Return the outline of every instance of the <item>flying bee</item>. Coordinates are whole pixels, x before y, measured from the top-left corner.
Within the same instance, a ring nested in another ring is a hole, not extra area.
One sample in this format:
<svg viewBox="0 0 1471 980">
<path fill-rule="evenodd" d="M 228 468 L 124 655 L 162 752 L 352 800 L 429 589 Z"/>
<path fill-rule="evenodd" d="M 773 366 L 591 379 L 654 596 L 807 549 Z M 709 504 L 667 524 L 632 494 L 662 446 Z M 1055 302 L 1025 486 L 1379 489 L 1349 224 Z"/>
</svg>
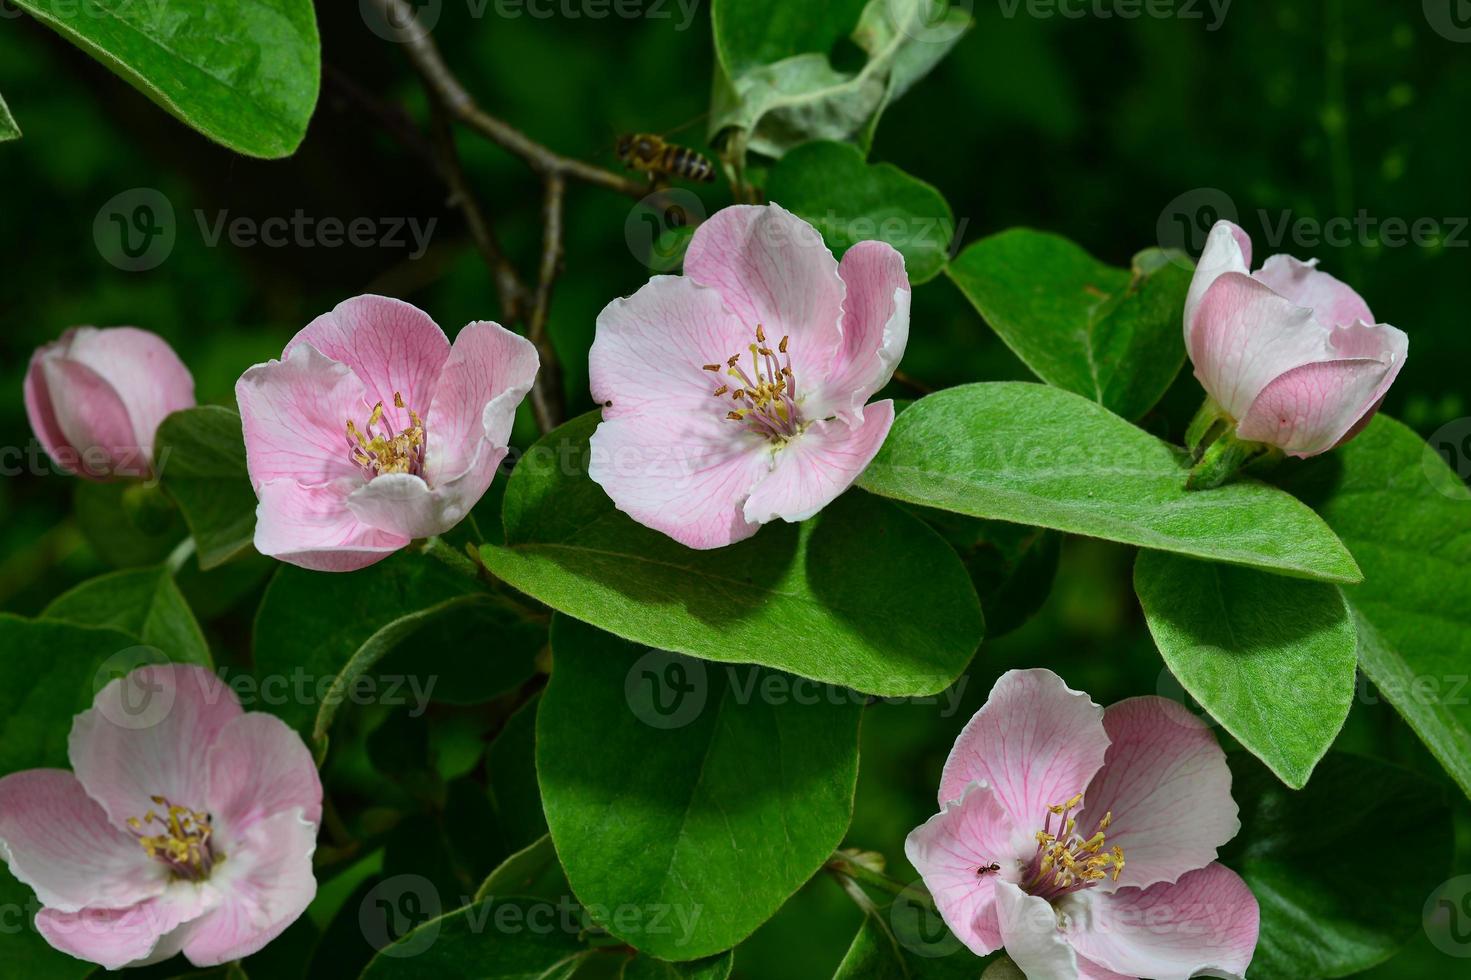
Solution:
<svg viewBox="0 0 1471 980">
<path fill-rule="evenodd" d="M 677 177 L 698 182 L 712 182 L 715 178 L 715 168 L 710 160 L 693 149 L 668 142 L 660 136 L 648 133 L 626 134 L 618 138 L 615 149 L 617 155 L 627 168 L 657 176 Z"/>
<path fill-rule="evenodd" d="M 987 865 L 979 867 L 977 871 L 977 877 L 984 877 L 988 874 L 999 872 L 1001 866 L 995 862 Z"/>
</svg>

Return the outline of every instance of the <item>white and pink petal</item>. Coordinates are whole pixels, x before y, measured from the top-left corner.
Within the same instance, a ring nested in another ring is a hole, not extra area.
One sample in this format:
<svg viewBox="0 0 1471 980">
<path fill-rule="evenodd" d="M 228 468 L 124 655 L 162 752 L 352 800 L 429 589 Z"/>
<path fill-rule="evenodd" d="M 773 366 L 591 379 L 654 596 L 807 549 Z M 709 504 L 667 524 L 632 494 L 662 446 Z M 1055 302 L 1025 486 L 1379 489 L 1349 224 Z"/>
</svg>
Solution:
<svg viewBox="0 0 1471 980">
<path fill-rule="evenodd" d="M 617 508 L 645 526 L 659 531 L 694 549 L 719 548 L 751 536 L 760 526 L 744 517 L 744 504 L 756 485 L 772 468 L 772 449 L 765 438 L 715 414 L 670 412 L 616 417 L 602 422 L 591 438 L 589 476 L 603 488 Z"/>
<path fill-rule="evenodd" d="M 354 571 L 382 560 L 410 543 L 410 537 L 381 530 L 363 523 L 348 507 L 349 496 L 362 485 L 360 478 L 348 478 L 317 486 L 304 486 L 289 478 L 268 481 L 257 487 L 258 503 L 254 545 L 261 554 L 310 570 L 334 572 Z"/>
<path fill-rule="evenodd" d="M 1157 980 L 1183 980 L 1200 975 L 1243 979 L 1254 954 L 1259 932 L 1259 906 L 1254 896 L 1239 875 L 1217 863 L 1186 874 L 1175 883 L 1161 882 L 1146 889 L 1126 888 L 1110 894 L 1089 891 L 1088 914 L 1073 916 L 1065 935 L 1080 956 L 1127 977 L 1148 977 Z"/>
<path fill-rule="evenodd" d="M 792 364 L 799 386 L 825 376 L 840 345 L 845 285 L 830 250 L 812 225 L 776 204 L 731 206 L 718 211 L 696 229 L 685 255 L 683 272 L 693 282 L 716 288 L 749 336 L 760 323 L 773 343 L 789 335 Z"/>
<path fill-rule="evenodd" d="M 841 420 L 811 422 L 805 430 L 775 451 L 773 469 L 757 483 L 743 507 L 745 520 L 762 525 L 777 518 L 790 522 L 803 521 L 813 516 L 844 492 L 863 472 L 882 446 L 894 420 L 893 401 L 887 400 L 871 404 L 863 419 L 852 426 Z"/>
<path fill-rule="evenodd" d="M 350 458 L 347 424 L 350 420 L 363 427 L 371 410 L 363 384 L 345 364 L 327 357 L 309 344 L 298 344 L 282 359 L 248 368 L 235 387 L 242 420 L 249 474 L 257 489 L 267 481 L 287 479 L 307 485 L 319 485 L 335 479 L 360 478 L 361 470 Z"/>
<path fill-rule="evenodd" d="M 1030 980 L 1078 980 L 1080 975 L 1077 955 L 1060 930 L 1056 911 L 1048 901 L 1028 894 L 1011 882 L 1001 881 L 995 884 L 997 914 L 1001 935 L 1007 954 Z"/>
<path fill-rule="evenodd" d="M 235 719 L 221 731 L 208 755 L 209 781 L 208 810 L 217 825 L 230 835 L 244 835 L 258 822 L 282 813 L 296 811 L 312 824 L 320 824 L 323 793 L 315 761 L 299 734 L 276 717 L 262 712 L 249 712 Z"/>
<path fill-rule="evenodd" d="M 68 741 L 69 756 L 78 781 L 90 797 L 99 803 L 115 827 L 126 833 L 127 820 L 163 810 L 153 797 L 165 797 L 171 804 L 202 811 L 209 803 L 208 755 L 220 732 L 243 713 L 235 693 L 209 669 L 192 665 L 162 664 L 144 666 L 109 682 L 94 698 L 93 706 L 75 717 Z"/>
<path fill-rule="evenodd" d="M 985 955 L 1000 947 L 1002 940 L 996 909 L 995 886 L 999 880 L 1017 881 L 1021 856 L 1016 853 L 1013 829 L 1008 816 L 986 784 L 976 783 L 969 786 L 963 798 L 912 831 L 905 840 L 905 856 L 920 874 L 950 931 L 977 955 Z"/>
<path fill-rule="evenodd" d="M 1178 701 L 1151 696 L 1127 699 L 1110 706 L 1104 713 L 1103 726 L 1110 740 L 1103 765 L 1088 785 L 1077 825 L 1090 831 L 1107 812 L 1111 814 L 1106 845 L 1122 847 L 1126 863 L 1119 885 L 1141 887 L 1174 880 L 1215 860 L 1218 850 L 1239 831 L 1238 809 L 1231 795 L 1232 776 L 1224 754 L 1210 729 Z"/>
<path fill-rule="evenodd" d="M 517 408 L 532 387 L 538 371 L 539 359 L 533 343 L 493 322 L 479 321 L 467 325 L 457 337 L 440 376 L 433 401 L 427 412 L 426 476 L 434 487 L 459 479 L 480 461 L 483 444 L 504 450 L 508 444 Z"/>
<path fill-rule="evenodd" d="M 86 907 L 126 908 L 162 894 L 168 879 L 167 870 L 145 854 L 135 837 L 118 828 L 72 773 L 54 768 L 21 771 L 0 779 L 0 857 L 17 879 L 32 889 L 41 903 L 60 912 L 76 912 Z"/>
<path fill-rule="evenodd" d="M 1366 302 L 1350 287 L 1328 273 L 1318 270 L 1316 258 L 1306 262 L 1284 254 L 1270 256 L 1253 277 L 1296 305 L 1312 309 L 1316 320 L 1323 326 L 1329 328 L 1351 325 L 1356 322 L 1373 323 L 1374 319 Z"/>
<path fill-rule="evenodd" d="M 910 312 L 910 287 L 902 255 L 884 242 L 862 241 L 848 249 L 838 267 L 846 287 L 841 343 L 825 377 L 808 381 L 808 411 L 814 416 L 834 415 L 853 423 L 861 422 L 867 401 L 888 383 L 903 356 L 908 340 Z"/>
<path fill-rule="evenodd" d="M 311 861 L 316 846 L 317 826 L 298 811 L 289 811 L 255 822 L 241 838 L 232 839 L 233 857 L 218 866 L 210 882 L 219 889 L 220 901 L 208 914 L 191 923 L 183 940 L 183 953 L 195 966 L 210 967 L 252 955 L 278 936 L 305 911 L 317 892 Z"/>
<path fill-rule="evenodd" d="M 206 914 L 214 892 L 207 886 L 176 885 L 158 896 L 125 908 L 114 909 L 90 908 L 75 912 L 65 912 L 52 908 L 42 908 L 35 917 L 35 927 L 53 948 L 111 970 L 149 965 L 170 958 L 179 951 L 181 934 L 190 927 L 189 923 Z"/>
<path fill-rule="evenodd" d="M 1252 245 L 1249 237 L 1243 229 L 1229 221 L 1221 220 L 1212 227 L 1188 289 L 1184 312 L 1184 336 L 1188 351 L 1193 361 L 1196 355 L 1193 336 L 1193 327 L 1200 302 L 1208 290 L 1221 275 L 1230 272 L 1249 274 L 1252 255 Z"/>
<path fill-rule="evenodd" d="M 1233 419 L 1241 420 L 1262 390 L 1277 377 L 1292 368 L 1327 359 L 1328 330 L 1315 321 L 1309 308 L 1296 305 L 1245 273 L 1227 272 L 1217 278 L 1201 299 L 1190 326 L 1190 352 L 1196 375 L 1206 390 Z"/>
<path fill-rule="evenodd" d="M 720 292 L 686 277 L 656 276 L 631 296 L 611 302 L 598 316 L 595 339 L 588 356 L 592 398 L 602 407 L 603 417 L 608 420 L 646 412 L 689 412 L 722 416 L 735 405 L 712 394 L 722 385 L 735 389 L 742 383 L 728 374 L 727 359 L 738 354 L 748 358 L 747 347 L 754 342 L 754 324 L 744 322 L 727 306 Z M 715 371 L 705 370 L 706 365 L 717 367 Z"/>
<path fill-rule="evenodd" d="M 1035 847 L 1034 833 L 1043 828 L 1048 806 L 1062 804 L 1082 792 L 1103 764 L 1109 740 L 1103 725 L 1103 709 L 1082 692 L 1072 691 L 1052 670 L 1038 669 L 1008 671 L 996 682 L 985 705 L 969 721 L 956 740 L 943 769 L 939 793 L 941 805 L 961 797 L 970 783 L 978 781 L 988 783 L 1012 820 L 1019 852 Z"/>
<path fill-rule="evenodd" d="M 112 327 L 107 329 L 81 328 L 71 332 L 65 357 L 89 368 L 105 379 L 122 402 L 132 429 L 131 445 L 139 450 L 145 465 L 152 459 L 156 429 L 170 413 L 195 405 L 193 377 L 170 345 L 157 335 L 134 327 Z"/>
<path fill-rule="evenodd" d="M 451 344 L 443 332 L 425 312 L 401 300 L 369 294 L 345 300 L 328 313 L 318 316 L 290 341 L 283 356 L 289 358 L 294 349 L 307 344 L 329 358 L 346 365 L 364 386 L 369 406 L 380 402 L 396 431 L 407 428 L 409 407 L 424 415 L 434 400 L 437 380 L 450 354 Z M 407 407 L 399 410 L 394 406 L 394 395 L 401 395 Z"/>
<path fill-rule="evenodd" d="M 42 428 L 49 429 L 53 422 L 62 437 L 59 442 L 79 452 L 77 459 L 64 461 L 77 466 L 80 475 L 100 479 L 111 475 L 120 468 L 131 465 L 135 475 L 147 472 L 148 460 L 142 456 L 131 420 L 120 395 L 104 377 L 88 366 L 67 358 L 46 358 L 39 363 L 39 378 L 35 387 L 38 397 L 43 391 L 49 399 L 50 413 L 41 418 Z"/>
<path fill-rule="evenodd" d="M 1330 337 L 1330 353 L 1338 357 L 1292 368 L 1271 381 L 1258 395 L 1237 427 L 1242 439 L 1271 443 L 1293 456 L 1308 457 L 1333 448 L 1368 422 L 1395 380 L 1407 359 L 1408 339 L 1404 333 L 1388 325 L 1371 326 L 1361 323 L 1334 330 Z"/>
</svg>

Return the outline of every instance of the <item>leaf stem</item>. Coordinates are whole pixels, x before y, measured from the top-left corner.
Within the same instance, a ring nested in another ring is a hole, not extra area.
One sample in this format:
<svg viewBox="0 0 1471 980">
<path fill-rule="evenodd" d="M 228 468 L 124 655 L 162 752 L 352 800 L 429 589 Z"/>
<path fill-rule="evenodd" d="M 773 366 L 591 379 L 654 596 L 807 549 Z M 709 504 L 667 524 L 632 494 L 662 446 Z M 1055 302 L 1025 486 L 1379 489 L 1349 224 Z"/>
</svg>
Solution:
<svg viewBox="0 0 1471 980">
<path fill-rule="evenodd" d="M 933 899 L 922 887 L 905 883 L 871 867 L 855 859 L 854 851 L 838 850 L 824 866 L 824 870 L 835 876 L 868 886 L 894 896 L 907 893 L 917 901 L 933 908 Z"/>
<path fill-rule="evenodd" d="M 1270 445 L 1239 439 L 1234 429 L 1228 428 L 1209 444 L 1191 470 L 1186 483 L 1186 490 L 1196 491 L 1216 488 L 1237 477 L 1244 469 L 1270 463 L 1281 457 L 1281 452 Z"/>
</svg>

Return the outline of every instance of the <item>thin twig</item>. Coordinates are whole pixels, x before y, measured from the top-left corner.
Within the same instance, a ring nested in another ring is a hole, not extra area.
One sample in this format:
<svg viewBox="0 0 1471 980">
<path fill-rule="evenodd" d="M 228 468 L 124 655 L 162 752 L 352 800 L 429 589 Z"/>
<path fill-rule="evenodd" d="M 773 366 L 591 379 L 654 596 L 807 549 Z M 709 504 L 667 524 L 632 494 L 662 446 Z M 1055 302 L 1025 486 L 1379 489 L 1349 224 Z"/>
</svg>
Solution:
<svg viewBox="0 0 1471 980">
<path fill-rule="evenodd" d="M 513 323 L 521 320 L 525 312 L 526 288 L 501 246 L 494 230 L 470 187 L 461 162 L 447 114 L 442 104 L 435 100 L 433 118 L 435 142 L 441 173 L 450 190 L 451 202 L 461 210 L 472 238 L 492 275 L 500 301 L 503 323 Z"/>
<path fill-rule="evenodd" d="M 525 314 L 527 290 L 502 248 L 491 224 L 470 187 L 455 144 L 447 110 L 431 91 L 433 141 L 427 140 L 414 120 L 401 107 L 382 102 L 347 74 L 331 65 L 324 65 L 324 81 L 334 92 L 365 112 L 378 123 L 386 134 L 436 172 L 449 190 L 449 203 L 461 210 L 471 236 L 492 274 L 502 307 L 501 318 L 503 324 L 519 322 Z"/>
<path fill-rule="evenodd" d="M 560 423 L 563 407 L 562 372 L 547 330 L 551 293 L 563 260 L 563 209 L 567 180 L 576 180 L 642 200 L 649 192 L 649 184 L 558 154 L 483 110 L 451 71 L 428 32 L 413 29 L 415 10 L 404 0 L 375 0 L 387 23 L 407 27 L 401 40 L 408 56 L 425 84 L 437 109 L 522 159 L 545 182 L 543 246 L 539 274 L 529 310 L 525 309 L 526 289 L 505 256 L 469 188 L 453 146 L 453 134 L 446 123 L 436 125 L 445 176 L 466 218 L 480 250 L 495 278 L 507 320 L 525 319 L 528 339 L 537 347 L 541 367 L 531 393 L 532 409 L 543 434 Z"/>
<path fill-rule="evenodd" d="M 934 387 L 916 378 L 901 370 L 896 369 L 893 373 L 892 377 L 895 382 L 909 388 L 922 396 L 932 394 L 936 391 Z"/>
<path fill-rule="evenodd" d="M 542 432 L 546 432 L 560 423 L 562 411 L 562 390 L 560 366 L 547 331 L 551 292 L 562 264 L 563 244 L 563 213 L 565 182 L 561 174 L 551 173 L 546 176 L 543 212 L 544 236 L 537 286 L 526 335 L 537 348 L 541 364 L 537 383 L 532 392 L 533 409 Z"/>
<path fill-rule="evenodd" d="M 389 137 L 425 164 L 438 170 L 440 165 L 432 147 L 408 112 L 400 106 L 380 100 L 344 71 L 329 63 L 324 62 L 322 72 L 323 87 L 333 95 L 357 107 L 373 119 Z"/>
<path fill-rule="evenodd" d="M 482 110 L 445 63 L 435 43 L 426 31 L 406 30 L 403 47 L 418 71 L 454 118 L 522 159 L 544 178 L 555 176 L 576 180 L 636 198 L 642 198 L 648 191 L 646 184 L 594 165 L 560 155 L 525 135 L 515 128 Z M 413 7 L 403 0 L 376 0 L 390 24 L 412 25 L 415 15 Z"/>
</svg>

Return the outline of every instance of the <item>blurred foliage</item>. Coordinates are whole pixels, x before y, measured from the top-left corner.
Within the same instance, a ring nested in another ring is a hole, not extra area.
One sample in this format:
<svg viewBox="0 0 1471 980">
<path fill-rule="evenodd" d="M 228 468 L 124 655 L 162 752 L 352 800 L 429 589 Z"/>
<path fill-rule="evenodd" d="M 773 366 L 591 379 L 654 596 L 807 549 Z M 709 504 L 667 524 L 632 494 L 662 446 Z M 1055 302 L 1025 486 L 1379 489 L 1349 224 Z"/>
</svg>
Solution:
<svg viewBox="0 0 1471 980">
<path fill-rule="evenodd" d="M 1357 286 L 1379 316 L 1410 333 L 1413 353 L 1385 408 L 1424 434 L 1467 412 L 1465 283 L 1471 280 L 1471 184 L 1465 180 L 1471 49 L 1435 34 L 1416 5 L 1280 0 L 1232 6 L 1218 31 L 1205 19 L 1029 18 L 1026 4 L 976 4 L 976 25 L 938 69 L 885 113 L 871 155 L 935 186 L 952 206 L 959 244 L 1020 224 L 1060 233 L 1117 267 L 1158 240 L 1162 214 L 1183 194 L 1214 187 L 1233 201 L 1261 256 L 1280 250 L 1321 257 L 1323 267 Z M 31 444 L 19 390 L 30 351 L 74 324 L 133 324 L 163 334 L 195 372 L 201 402 L 232 403 L 234 380 L 247 365 L 276 355 L 295 330 L 345 297 L 370 290 L 403 296 L 428 310 L 447 331 L 498 313 L 494 289 L 434 171 L 379 123 L 374 104 L 405 103 L 423 122 L 424 100 L 403 54 L 365 28 L 355 3 L 319 4 L 324 60 L 323 96 L 305 142 L 293 159 L 268 163 L 235 156 L 197 136 L 43 28 L 5 9 L 0 22 L 0 88 L 25 136 L 0 148 L 4 182 L 0 362 L 0 448 Z M 445 3 L 436 35 L 447 60 L 486 107 L 556 150 L 613 167 L 616 133 L 654 130 L 699 147 L 708 100 L 713 64 L 707 4 L 652 19 L 498 16 L 496 5 Z M 1131 551 L 1101 542 L 1066 540 L 1052 594 L 1032 622 L 981 650 L 956 703 L 875 705 L 864 720 L 857 810 L 848 842 L 885 852 L 891 872 L 907 879 L 901 840 L 933 811 L 939 768 L 953 738 L 1003 669 L 1047 664 L 1101 703 L 1140 693 L 1180 694 L 1150 641 L 1130 585 Z M 587 409 L 585 356 L 598 310 L 648 278 L 628 200 L 574 185 L 568 199 L 566 273 L 556 289 L 550 326 L 565 364 L 570 413 Z M 110 567 L 74 520 L 70 479 L 24 465 L 0 478 L 0 610 L 32 615 L 65 589 Z M 1030 375 L 944 277 L 916 290 L 906 373 L 932 386 Z M 821 875 L 736 952 L 736 977 L 829 976 L 861 923 L 861 912 Z M 218 219 L 286 217 L 435 221 L 427 252 L 411 260 L 415 246 L 242 248 L 210 238 Z M 532 271 L 540 232 L 535 176 L 498 148 L 462 134 L 461 154 L 511 257 Z M 157 269 L 128 273 L 108 263 L 93 238 L 98 211 L 121 192 L 154 187 L 173 205 L 176 245 Z M 191 564 L 180 578 L 221 666 L 248 665 L 251 619 L 269 569 L 255 561 L 229 566 L 202 584 Z M 1272 248 L 1265 238 L 1283 217 L 1354 217 L 1361 209 L 1376 220 L 1432 218 L 1459 237 L 1442 249 L 1356 241 L 1340 246 Z M 1418 741 L 1364 681 L 1337 749 L 1385 758 L 1448 783 Z M 394 800 L 444 787 L 382 787 L 362 736 L 334 756 L 328 778 L 357 790 L 354 832 L 369 841 L 390 833 Z M 1143 425 L 1178 439 L 1201 394 L 1187 371 Z M 1443 972 L 1445 962 L 1419 933 L 1415 945 L 1373 974 L 1387 979 Z M 341 902 L 378 872 L 349 851 L 329 894 Z M 1471 870 L 1471 811 L 1457 794 L 1459 870 Z M 707 213 L 730 201 L 722 184 L 698 190 Z M 384 719 L 361 713 L 365 732 Z"/>
</svg>

